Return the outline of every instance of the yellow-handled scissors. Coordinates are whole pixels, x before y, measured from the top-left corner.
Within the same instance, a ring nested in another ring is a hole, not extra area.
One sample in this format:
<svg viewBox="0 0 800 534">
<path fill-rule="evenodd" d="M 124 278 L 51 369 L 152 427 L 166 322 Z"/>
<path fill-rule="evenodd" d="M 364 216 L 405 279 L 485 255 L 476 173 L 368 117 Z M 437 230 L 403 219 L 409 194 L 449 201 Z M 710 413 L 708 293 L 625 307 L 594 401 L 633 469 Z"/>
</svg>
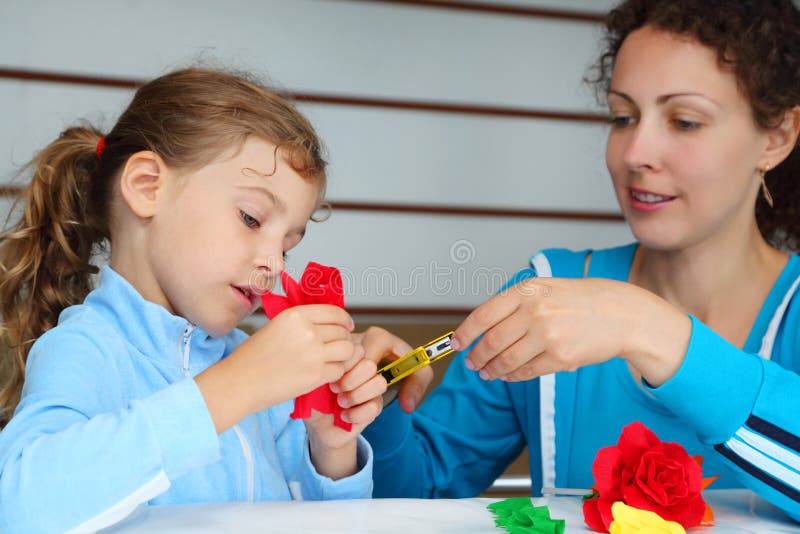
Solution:
<svg viewBox="0 0 800 534">
<path fill-rule="evenodd" d="M 451 347 L 453 331 L 441 336 L 422 346 L 418 347 L 407 354 L 389 363 L 378 370 L 377 373 L 383 376 L 386 380 L 389 386 L 401 380 L 419 369 L 443 358 L 455 352 Z"/>
</svg>

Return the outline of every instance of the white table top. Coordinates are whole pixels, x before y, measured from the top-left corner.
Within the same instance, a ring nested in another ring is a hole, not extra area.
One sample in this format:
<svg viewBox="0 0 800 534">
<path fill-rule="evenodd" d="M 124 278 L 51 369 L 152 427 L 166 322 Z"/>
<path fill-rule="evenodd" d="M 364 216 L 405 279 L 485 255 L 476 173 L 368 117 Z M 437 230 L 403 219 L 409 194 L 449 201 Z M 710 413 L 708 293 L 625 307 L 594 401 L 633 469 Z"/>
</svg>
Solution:
<svg viewBox="0 0 800 534">
<path fill-rule="evenodd" d="M 500 499 L 475 498 L 471 499 L 385 499 L 317 502 L 305 501 L 242 503 L 222 503 L 195 505 L 141 507 L 124 521 L 103 532 L 126 533 L 217 533 L 221 532 L 286 534 L 307 533 L 388 533 L 407 534 L 436 533 L 495 533 L 504 531 L 494 526 L 494 516 L 485 506 Z M 800 524 L 794 523 L 773 506 L 746 490 L 706 490 L 703 494 L 716 513 L 716 527 L 689 531 L 705 534 L 732 533 L 800 533 Z M 589 532 L 583 522 L 580 497 L 547 497 L 533 500 L 534 505 L 547 504 L 553 518 L 566 519 L 566 532 Z"/>
</svg>

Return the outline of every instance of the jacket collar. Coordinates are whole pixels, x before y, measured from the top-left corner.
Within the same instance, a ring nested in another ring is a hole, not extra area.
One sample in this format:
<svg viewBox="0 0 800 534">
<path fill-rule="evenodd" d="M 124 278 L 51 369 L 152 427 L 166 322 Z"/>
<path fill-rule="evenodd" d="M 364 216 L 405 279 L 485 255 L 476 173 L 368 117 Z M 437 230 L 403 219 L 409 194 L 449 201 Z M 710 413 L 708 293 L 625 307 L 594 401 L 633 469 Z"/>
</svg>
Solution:
<svg viewBox="0 0 800 534">
<path fill-rule="evenodd" d="M 106 265 L 101 268 L 99 286 L 85 298 L 84 304 L 94 309 L 116 328 L 124 338 L 148 358 L 167 361 L 183 368 L 186 348 L 190 351 L 191 375 L 195 374 L 220 360 L 225 353 L 226 337 L 214 338 L 182 317 L 172 314 L 162 306 L 146 300 L 125 278 Z M 189 346 L 184 348 L 184 336 L 188 336 Z"/>
</svg>

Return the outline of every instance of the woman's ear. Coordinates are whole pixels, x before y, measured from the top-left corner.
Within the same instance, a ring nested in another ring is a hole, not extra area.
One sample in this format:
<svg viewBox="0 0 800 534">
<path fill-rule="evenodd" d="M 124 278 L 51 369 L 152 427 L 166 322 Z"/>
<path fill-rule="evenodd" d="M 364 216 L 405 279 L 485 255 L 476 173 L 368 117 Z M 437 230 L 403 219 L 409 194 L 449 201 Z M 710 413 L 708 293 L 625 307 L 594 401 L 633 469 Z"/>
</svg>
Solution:
<svg viewBox="0 0 800 534">
<path fill-rule="evenodd" d="M 796 146 L 800 129 L 800 106 L 796 106 L 786 112 L 780 124 L 769 130 L 768 135 L 768 144 L 762 158 L 760 168 L 770 169 L 775 167 L 785 159 L 792 151 Z"/>
<path fill-rule="evenodd" d="M 120 192 L 126 204 L 135 215 L 142 218 L 149 218 L 155 215 L 159 193 L 163 185 L 165 166 L 162 160 L 153 151 L 141 151 L 130 156 L 124 166 L 120 180 Z"/>
</svg>

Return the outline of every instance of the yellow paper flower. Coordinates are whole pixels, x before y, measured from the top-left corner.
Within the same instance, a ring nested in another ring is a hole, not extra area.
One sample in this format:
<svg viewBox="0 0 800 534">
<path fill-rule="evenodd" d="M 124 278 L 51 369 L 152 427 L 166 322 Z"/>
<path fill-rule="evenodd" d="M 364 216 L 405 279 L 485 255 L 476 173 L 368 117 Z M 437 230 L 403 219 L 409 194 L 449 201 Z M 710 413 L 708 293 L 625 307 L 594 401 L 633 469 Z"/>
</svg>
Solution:
<svg viewBox="0 0 800 534">
<path fill-rule="evenodd" d="M 671 521 L 666 521 L 654 512 L 638 509 L 627 505 L 621 502 L 615 502 L 612 506 L 612 514 L 614 519 L 609 528 L 609 534 L 686 534 L 685 530 L 679 523 Z"/>
</svg>

